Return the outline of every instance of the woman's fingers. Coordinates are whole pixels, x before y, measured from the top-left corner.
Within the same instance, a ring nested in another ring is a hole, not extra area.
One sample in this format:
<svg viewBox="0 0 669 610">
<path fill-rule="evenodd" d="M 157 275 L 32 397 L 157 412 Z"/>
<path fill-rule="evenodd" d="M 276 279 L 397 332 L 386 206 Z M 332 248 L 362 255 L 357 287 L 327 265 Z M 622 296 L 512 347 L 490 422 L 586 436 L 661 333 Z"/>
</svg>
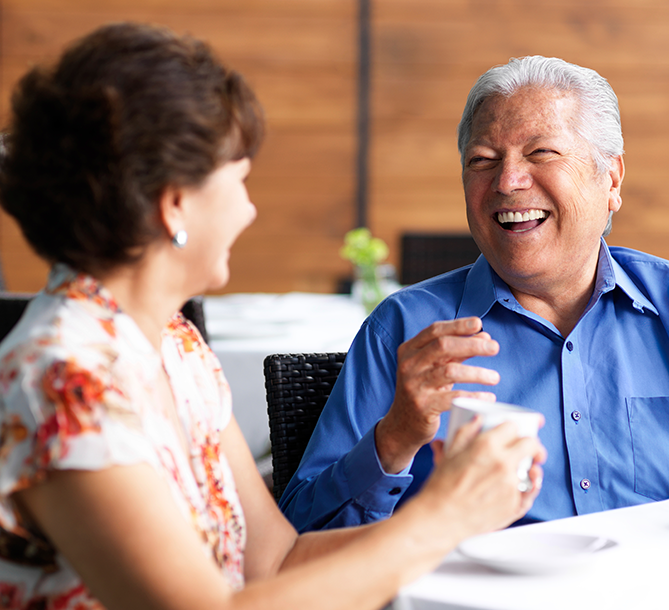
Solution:
<svg viewBox="0 0 669 610">
<path fill-rule="evenodd" d="M 540 493 L 543 481 L 543 470 L 539 465 L 533 464 L 529 471 L 529 475 L 532 485 L 529 490 L 521 494 L 521 504 L 518 514 L 518 518 L 522 517 L 531 507 L 539 493 Z"/>
<path fill-rule="evenodd" d="M 434 440 L 430 445 L 433 455 L 433 460 L 434 466 L 439 465 L 445 456 L 445 442 L 442 440 Z"/>
<path fill-rule="evenodd" d="M 459 506 L 463 529 L 471 535 L 504 527 L 522 517 L 532 505 L 541 489 L 543 473 L 540 463 L 545 462 L 546 452 L 537 437 L 518 437 L 518 427 L 510 421 L 485 432 L 481 432 L 481 418 L 477 417 L 461 427 L 456 434 L 451 447 L 444 451 L 443 441 L 432 443 L 435 460 L 435 472 L 429 487 L 446 496 Z M 534 460 L 529 472 L 531 489 L 526 492 L 519 491 L 518 468 L 529 455 Z"/>
<path fill-rule="evenodd" d="M 445 456 L 451 456 L 460 452 L 470 445 L 474 438 L 480 433 L 483 421 L 481 417 L 477 415 L 471 420 L 462 425 L 457 431 L 450 446 L 446 451 Z"/>
</svg>

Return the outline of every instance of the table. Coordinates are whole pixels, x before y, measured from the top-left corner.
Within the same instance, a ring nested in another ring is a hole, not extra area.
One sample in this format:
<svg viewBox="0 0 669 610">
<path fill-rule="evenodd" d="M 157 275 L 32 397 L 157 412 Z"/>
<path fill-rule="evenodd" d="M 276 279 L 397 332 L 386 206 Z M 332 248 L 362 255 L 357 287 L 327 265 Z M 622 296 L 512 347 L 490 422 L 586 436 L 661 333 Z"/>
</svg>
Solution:
<svg viewBox="0 0 669 610">
<path fill-rule="evenodd" d="M 667 570 L 669 566 L 669 500 L 526 526 L 493 534 L 514 535 L 519 531 L 561 532 L 604 536 L 616 542 L 614 547 L 597 553 L 584 565 L 575 565 L 572 569 L 540 576 L 504 574 L 465 559 L 456 551 L 448 555 L 436 570 L 403 589 L 390 607 L 394 610 L 535 610 L 652 610 L 669 608 L 669 587 L 667 583 Z"/>
<path fill-rule="evenodd" d="M 364 306 L 347 295 L 322 294 L 293 292 L 284 294 L 246 293 L 205 297 L 203 305 L 210 346 L 220 361 L 225 375 L 231 387 L 235 416 L 255 458 L 260 458 L 269 451 L 269 430 L 262 363 L 267 355 L 275 353 L 326 352 L 347 351 L 365 316 Z"/>
</svg>

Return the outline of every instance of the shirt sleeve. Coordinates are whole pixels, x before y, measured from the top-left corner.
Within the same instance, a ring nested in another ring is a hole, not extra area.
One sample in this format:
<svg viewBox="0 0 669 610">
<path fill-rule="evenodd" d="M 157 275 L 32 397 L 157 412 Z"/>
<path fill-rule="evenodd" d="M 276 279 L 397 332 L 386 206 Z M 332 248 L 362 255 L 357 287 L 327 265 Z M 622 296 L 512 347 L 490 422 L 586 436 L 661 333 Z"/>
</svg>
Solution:
<svg viewBox="0 0 669 610">
<path fill-rule="evenodd" d="M 14 492 L 32 485 L 44 479 L 48 471 L 61 469 L 98 470 L 111 466 L 146 462 L 157 467 L 157 458 L 149 442 L 144 438 L 139 418 L 126 393 L 115 384 L 113 376 L 102 368 L 86 368 L 74 359 L 56 359 L 44 365 L 13 367 L 9 365 L 3 370 L 0 435 L 0 526 L 15 532 L 19 519 L 10 495 Z"/>
<path fill-rule="evenodd" d="M 299 532 L 358 525 L 389 517 L 414 478 L 407 470 L 391 476 L 384 472 L 378 458 L 374 440 L 374 426 L 386 413 L 393 401 L 396 375 L 396 350 L 385 345 L 392 342 L 382 332 L 373 330 L 369 322 L 365 322 L 349 351 L 343 367 L 308 445 L 300 465 L 281 498 L 280 507 Z"/>
</svg>

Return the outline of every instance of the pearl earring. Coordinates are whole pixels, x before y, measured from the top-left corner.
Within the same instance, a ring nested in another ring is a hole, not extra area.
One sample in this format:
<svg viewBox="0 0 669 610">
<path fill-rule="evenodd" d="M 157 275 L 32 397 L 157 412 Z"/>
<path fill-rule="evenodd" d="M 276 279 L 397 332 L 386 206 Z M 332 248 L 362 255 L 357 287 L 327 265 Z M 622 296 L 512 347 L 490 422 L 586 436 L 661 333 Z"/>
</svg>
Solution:
<svg viewBox="0 0 669 610">
<path fill-rule="evenodd" d="M 176 233 L 172 238 L 172 244 L 175 248 L 179 249 L 183 249 L 186 245 L 188 240 L 188 233 L 183 229 L 179 229 Z"/>
</svg>

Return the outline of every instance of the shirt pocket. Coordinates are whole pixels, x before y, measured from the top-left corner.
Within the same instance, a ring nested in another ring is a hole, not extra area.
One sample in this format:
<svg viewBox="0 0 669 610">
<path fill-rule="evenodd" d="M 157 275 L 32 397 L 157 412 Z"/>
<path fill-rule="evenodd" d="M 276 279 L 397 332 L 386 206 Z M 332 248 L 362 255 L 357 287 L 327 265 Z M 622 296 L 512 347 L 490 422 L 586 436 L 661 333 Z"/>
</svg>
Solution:
<svg viewBox="0 0 669 610">
<path fill-rule="evenodd" d="M 632 440 L 634 467 L 634 492 L 654 500 L 663 500 L 669 498 L 669 396 L 659 396 L 657 397 L 631 397 L 626 399 Z"/>
</svg>

